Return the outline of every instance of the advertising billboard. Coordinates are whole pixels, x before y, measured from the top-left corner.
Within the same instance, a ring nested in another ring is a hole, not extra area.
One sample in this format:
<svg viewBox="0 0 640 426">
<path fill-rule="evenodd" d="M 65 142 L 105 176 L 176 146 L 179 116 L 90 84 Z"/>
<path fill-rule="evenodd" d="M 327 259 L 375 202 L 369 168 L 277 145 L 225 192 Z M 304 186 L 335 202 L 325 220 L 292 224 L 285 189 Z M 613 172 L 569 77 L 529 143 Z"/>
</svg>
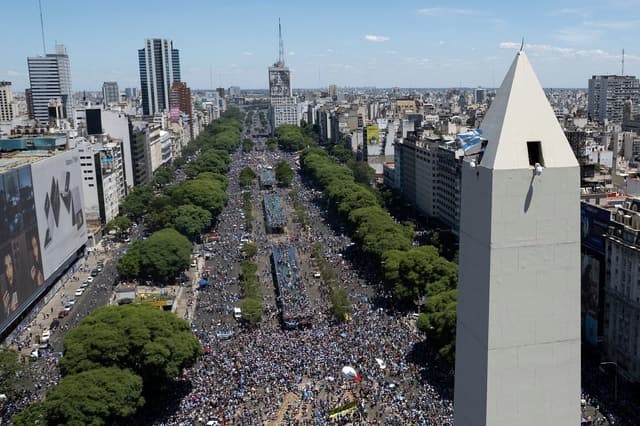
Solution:
<svg viewBox="0 0 640 426">
<path fill-rule="evenodd" d="M 42 260 L 36 217 L 32 177 L 29 164 L 21 167 L 5 171 L 0 176 L 0 294 L 2 305 L 0 312 L 0 329 L 4 329 L 36 296 L 39 290 L 43 289 L 44 279 Z"/>
<path fill-rule="evenodd" d="M 586 247 L 600 254 L 605 255 L 605 241 L 603 235 L 607 233 L 608 227 L 610 223 L 611 214 L 609 210 L 587 203 L 581 201 L 581 244 Z"/>
<path fill-rule="evenodd" d="M 290 76 L 288 68 L 269 68 L 269 81 L 270 97 L 291 97 L 290 80 Z"/>
<path fill-rule="evenodd" d="M 33 180 L 35 206 L 39 237 L 42 254 L 44 275 L 46 280 L 59 268 L 80 248 L 86 243 L 88 235 L 86 229 L 81 186 L 82 180 L 79 154 L 74 151 L 67 151 L 31 165 Z"/>
<path fill-rule="evenodd" d="M 583 326 L 583 336 L 586 342 L 593 346 L 597 346 L 598 336 L 598 320 L 602 311 L 600 295 L 604 285 L 604 256 L 596 253 L 592 253 L 583 251 L 581 257 L 581 307 Z"/>
</svg>

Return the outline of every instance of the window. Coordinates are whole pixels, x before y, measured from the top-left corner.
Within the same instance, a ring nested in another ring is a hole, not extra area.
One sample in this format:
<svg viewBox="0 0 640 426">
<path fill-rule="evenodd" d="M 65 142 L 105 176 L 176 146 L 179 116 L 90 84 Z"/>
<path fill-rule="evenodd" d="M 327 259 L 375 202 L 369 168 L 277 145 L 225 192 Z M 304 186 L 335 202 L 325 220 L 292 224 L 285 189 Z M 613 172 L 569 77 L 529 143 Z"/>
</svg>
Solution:
<svg viewBox="0 0 640 426">
<path fill-rule="evenodd" d="M 537 163 L 544 167 L 544 161 L 542 153 L 541 144 L 539 141 L 527 141 L 527 148 L 529 161 L 529 165 L 533 166 Z"/>
</svg>

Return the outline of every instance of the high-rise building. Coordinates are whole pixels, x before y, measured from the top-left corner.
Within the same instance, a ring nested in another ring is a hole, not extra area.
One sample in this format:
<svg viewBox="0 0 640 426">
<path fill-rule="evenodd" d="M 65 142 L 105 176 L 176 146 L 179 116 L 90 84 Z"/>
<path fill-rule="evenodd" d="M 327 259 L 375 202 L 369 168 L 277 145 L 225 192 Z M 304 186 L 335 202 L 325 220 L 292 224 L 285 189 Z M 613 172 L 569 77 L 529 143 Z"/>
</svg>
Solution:
<svg viewBox="0 0 640 426">
<path fill-rule="evenodd" d="M 170 104 L 169 100 L 171 84 L 175 81 L 181 81 L 180 72 L 179 50 L 173 48 L 172 40 L 168 39 L 146 39 L 144 48 L 138 50 L 142 98 L 143 115 L 152 115 L 167 110 Z"/>
<path fill-rule="evenodd" d="M 486 98 L 486 89 L 479 87 L 477 88 L 476 88 L 474 92 L 475 102 L 479 104 L 484 102 Z"/>
<path fill-rule="evenodd" d="M 117 82 L 104 82 L 102 87 L 103 99 L 103 104 L 106 106 L 113 104 L 120 103 L 120 94 L 118 84 Z"/>
<path fill-rule="evenodd" d="M 192 118 L 193 120 L 192 108 L 191 89 L 183 82 L 173 82 L 170 94 L 170 105 L 171 109 L 176 109 L 188 116 L 191 138 L 193 138 L 193 127 Z"/>
<path fill-rule="evenodd" d="M 637 107 L 640 101 L 640 82 L 636 77 L 632 76 L 602 75 L 595 75 L 588 81 L 588 114 L 591 119 L 603 122 L 605 120 L 615 123 L 622 123 L 623 119 L 625 101 L 631 100 L 633 107 Z"/>
<path fill-rule="evenodd" d="M 55 101 L 60 101 L 63 106 L 63 117 L 72 121 L 74 105 L 71 87 L 71 78 L 69 58 L 66 49 L 63 45 L 56 45 L 56 53 L 43 56 L 33 57 L 27 58 L 30 84 L 33 113 L 33 117 L 41 124 L 48 124 L 49 116 L 48 110 L 50 102 Z"/>
<path fill-rule="evenodd" d="M 457 316 L 455 382 L 455 426 L 499 426 L 570 425 L 579 423 L 581 382 L 580 285 L 580 245 L 579 166 L 540 84 L 524 52 L 519 51 L 482 123 L 481 130 L 487 144 L 483 154 L 474 160 L 467 158 L 462 167 L 459 276 Z"/>
<path fill-rule="evenodd" d="M 7 81 L 0 81 L 0 121 L 10 121 L 14 118 L 13 107 L 13 99 L 11 87 L 11 82 Z"/>
<path fill-rule="evenodd" d="M 29 119 L 35 119 L 34 115 L 33 106 L 33 99 L 32 92 L 30 88 L 26 88 L 25 91 L 25 97 L 27 110 L 27 114 Z"/>
<path fill-rule="evenodd" d="M 282 37 L 281 27 L 279 22 L 279 56 L 278 61 L 269 67 L 269 82 L 270 108 L 272 127 L 273 132 L 282 124 L 299 125 L 298 114 L 296 104 L 296 100 L 292 95 L 290 70 L 286 65 L 284 59 L 284 51 Z"/>
</svg>

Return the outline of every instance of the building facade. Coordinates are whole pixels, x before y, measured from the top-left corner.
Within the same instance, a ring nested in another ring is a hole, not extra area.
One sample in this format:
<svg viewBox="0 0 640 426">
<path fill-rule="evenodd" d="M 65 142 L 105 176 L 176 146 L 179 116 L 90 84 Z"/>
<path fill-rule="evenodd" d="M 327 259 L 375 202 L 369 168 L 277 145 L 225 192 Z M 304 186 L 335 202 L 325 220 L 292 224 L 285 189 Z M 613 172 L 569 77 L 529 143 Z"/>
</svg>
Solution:
<svg viewBox="0 0 640 426">
<path fill-rule="evenodd" d="M 9 121 L 13 120 L 14 116 L 13 105 L 13 97 L 11 87 L 11 82 L 5 81 L 0 81 L 0 121 Z"/>
<path fill-rule="evenodd" d="M 605 305 L 604 310 L 604 340 L 607 360 L 617 363 L 622 373 L 634 382 L 640 381 L 640 288 L 640 216 L 640 199 L 630 198 L 613 213 L 608 231 L 605 235 L 606 245 Z"/>
<path fill-rule="evenodd" d="M 31 105 L 33 113 L 33 118 L 43 125 L 49 124 L 49 104 L 53 101 L 60 101 L 63 106 L 63 110 L 64 118 L 72 121 L 73 115 L 74 103 L 71 86 L 71 77 L 69 57 L 65 47 L 62 45 L 56 45 L 56 54 L 46 54 L 46 56 L 31 57 L 27 58 L 30 84 L 30 91 Z"/>
<path fill-rule="evenodd" d="M 181 81 L 180 71 L 179 50 L 173 48 L 172 40 L 166 39 L 146 39 L 144 48 L 138 51 L 139 64 L 142 98 L 142 107 L 144 115 L 153 115 L 169 109 L 170 103 L 170 92 L 171 84 L 175 81 Z"/>
<path fill-rule="evenodd" d="M 623 123 L 623 118 L 625 101 L 630 100 L 633 106 L 637 106 L 640 101 L 640 82 L 635 76 L 601 75 L 595 75 L 588 81 L 588 114 L 591 119 L 603 122 L 607 120 L 614 123 Z"/>
<path fill-rule="evenodd" d="M 103 104 L 106 106 L 119 103 L 120 101 L 120 94 L 118 84 L 117 82 L 104 82 L 102 88 L 103 100 Z"/>
</svg>

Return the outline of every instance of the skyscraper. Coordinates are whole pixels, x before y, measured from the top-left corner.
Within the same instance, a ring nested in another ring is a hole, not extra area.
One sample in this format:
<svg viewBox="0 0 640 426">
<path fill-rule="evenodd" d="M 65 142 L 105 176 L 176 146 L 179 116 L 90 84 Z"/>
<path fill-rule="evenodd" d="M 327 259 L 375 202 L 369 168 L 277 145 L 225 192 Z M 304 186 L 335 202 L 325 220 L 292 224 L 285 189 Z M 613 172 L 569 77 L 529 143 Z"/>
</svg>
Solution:
<svg viewBox="0 0 640 426">
<path fill-rule="evenodd" d="M 5 121 L 10 121 L 14 118 L 13 107 L 13 99 L 11 87 L 11 82 L 7 81 L 0 81 L 0 122 Z"/>
<path fill-rule="evenodd" d="M 588 114 L 591 119 L 603 122 L 605 119 L 615 123 L 622 123 L 624 110 L 625 101 L 631 100 L 633 107 L 637 107 L 640 100 L 640 82 L 636 77 L 632 76 L 602 75 L 595 75 L 588 81 Z"/>
<path fill-rule="evenodd" d="M 102 87 L 103 99 L 103 104 L 106 106 L 120 102 L 120 95 L 119 88 L 117 82 L 104 82 Z"/>
<path fill-rule="evenodd" d="M 455 426 L 493 426 L 576 425 L 580 423 L 580 246 L 579 167 L 555 115 L 525 54 L 521 50 L 516 56 L 480 128 L 487 145 L 481 158 L 463 162 L 462 173 L 458 302 L 455 379 Z"/>
<path fill-rule="evenodd" d="M 173 48 L 172 40 L 168 39 L 146 39 L 144 48 L 138 50 L 142 98 L 143 115 L 152 115 L 168 109 L 170 104 L 170 92 L 171 84 L 175 81 L 181 81 L 180 73 L 179 50 Z"/>
<path fill-rule="evenodd" d="M 170 93 L 170 105 L 171 109 L 176 109 L 189 116 L 190 137 L 193 138 L 193 126 L 191 90 L 185 82 L 172 82 Z"/>
<path fill-rule="evenodd" d="M 269 67 L 269 79 L 270 109 L 273 132 L 282 124 L 299 125 L 297 113 L 296 100 L 292 95 L 291 84 L 290 69 L 285 65 L 284 56 L 284 52 L 281 28 L 279 21 L 279 56 L 278 61 Z"/>
<path fill-rule="evenodd" d="M 64 45 L 56 45 L 56 53 L 44 56 L 32 57 L 27 58 L 30 83 L 33 114 L 34 118 L 42 124 L 48 124 L 49 116 L 48 108 L 51 101 L 60 101 L 63 106 L 63 110 L 64 118 L 72 119 L 74 106 L 71 88 L 71 81 L 69 57 Z"/>
</svg>

